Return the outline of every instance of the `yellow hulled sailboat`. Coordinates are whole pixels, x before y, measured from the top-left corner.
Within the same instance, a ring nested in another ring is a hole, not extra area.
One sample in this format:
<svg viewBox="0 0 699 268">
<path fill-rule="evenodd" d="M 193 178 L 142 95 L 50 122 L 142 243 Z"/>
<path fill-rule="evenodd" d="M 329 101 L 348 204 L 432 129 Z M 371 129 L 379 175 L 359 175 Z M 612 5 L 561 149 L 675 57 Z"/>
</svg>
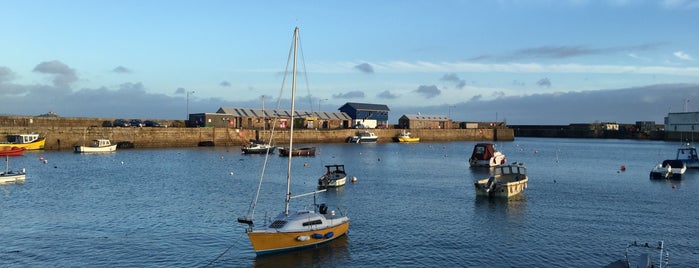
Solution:
<svg viewBox="0 0 699 268">
<path fill-rule="evenodd" d="M 342 210 L 330 210 L 326 204 L 315 204 L 315 196 L 313 210 L 290 211 L 290 200 L 297 198 L 307 196 L 326 191 L 325 189 L 294 196 L 291 195 L 292 156 L 289 154 L 286 183 L 285 207 L 283 211 L 274 218 L 268 224 L 260 225 L 255 224 L 253 218 L 256 205 L 261 187 L 261 182 L 250 208 L 249 214 L 245 217 L 238 218 L 238 222 L 248 225 L 245 230 L 251 242 L 253 249 L 258 255 L 292 250 L 315 246 L 329 242 L 346 234 L 349 229 L 349 219 Z M 295 115 L 295 107 L 296 75 L 298 40 L 299 30 L 297 26 L 294 31 L 290 58 L 293 51 L 292 89 L 291 94 L 291 114 Z M 289 148 L 293 148 L 294 119 L 290 118 L 290 128 Z M 269 156 L 268 154 L 265 159 L 265 166 Z M 270 143 L 274 135 L 270 134 Z M 264 175 L 264 166 L 260 181 Z"/>
</svg>

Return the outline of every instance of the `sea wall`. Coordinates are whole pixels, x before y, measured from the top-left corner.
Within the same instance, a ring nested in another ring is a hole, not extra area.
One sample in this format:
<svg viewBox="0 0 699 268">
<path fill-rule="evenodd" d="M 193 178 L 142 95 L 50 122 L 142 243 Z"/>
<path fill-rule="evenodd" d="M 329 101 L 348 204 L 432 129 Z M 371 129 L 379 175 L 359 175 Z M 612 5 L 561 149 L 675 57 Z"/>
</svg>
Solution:
<svg viewBox="0 0 699 268">
<path fill-rule="evenodd" d="M 92 139 L 103 138 L 111 139 L 112 143 L 127 143 L 137 148 L 195 147 L 201 144 L 213 144 L 217 146 L 241 146 L 251 139 L 261 139 L 268 140 L 270 131 L 224 128 L 179 128 L 173 127 L 161 128 L 139 127 L 110 127 L 92 126 L 86 127 L 72 126 L 38 126 L 30 124 L 26 126 L 0 126 L 0 135 L 27 133 L 37 133 L 47 138 L 45 150 L 68 150 L 77 145 L 88 145 Z M 420 129 L 410 130 L 412 136 L 420 137 L 423 142 L 440 141 L 514 141 L 514 132 L 510 129 L 500 129 Z M 359 130 L 355 129 L 336 129 L 330 130 L 302 129 L 294 132 L 294 142 L 298 144 L 307 143 L 344 143 L 349 136 L 353 135 Z M 391 142 L 393 137 L 403 130 L 397 129 L 370 129 L 379 136 L 378 142 Z M 288 142 L 289 136 L 289 130 L 276 130 L 274 138 L 276 144 L 282 144 Z"/>
</svg>

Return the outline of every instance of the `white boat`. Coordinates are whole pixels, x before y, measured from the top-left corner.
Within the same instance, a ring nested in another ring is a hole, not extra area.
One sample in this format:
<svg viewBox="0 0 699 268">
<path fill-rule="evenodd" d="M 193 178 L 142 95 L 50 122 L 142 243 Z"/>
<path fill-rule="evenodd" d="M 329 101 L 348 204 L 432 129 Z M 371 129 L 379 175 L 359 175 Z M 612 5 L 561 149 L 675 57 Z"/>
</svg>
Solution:
<svg viewBox="0 0 699 268">
<path fill-rule="evenodd" d="M 527 188 L 528 178 L 524 163 L 516 163 L 516 162 L 510 165 L 502 165 L 492 168 L 492 173 L 490 177 L 485 179 L 480 180 L 474 183 L 476 194 L 477 196 L 500 197 L 510 197 L 520 193 Z"/>
<path fill-rule="evenodd" d="M 18 184 L 24 183 L 26 178 L 26 170 L 22 169 L 18 171 L 11 171 L 9 168 L 9 156 L 5 156 L 6 164 L 6 168 L 4 172 L 0 172 L 0 184 L 9 184 L 13 183 Z"/>
<path fill-rule="evenodd" d="M 245 154 L 273 154 L 276 148 L 276 147 L 264 142 L 256 140 L 250 140 L 250 143 L 246 146 L 242 146 L 241 151 Z"/>
<path fill-rule="evenodd" d="M 678 148 L 677 153 L 676 159 L 681 161 L 684 162 L 687 168 L 699 168 L 699 157 L 697 154 L 696 148 L 687 143 L 684 147 Z"/>
<path fill-rule="evenodd" d="M 470 158 L 469 159 L 469 163 L 471 167 L 492 167 L 501 165 L 506 163 L 506 159 L 505 155 L 501 152 L 497 150 L 495 144 L 489 143 L 477 143 L 474 147 Z"/>
<path fill-rule="evenodd" d="M 352 136 L 348 138 L 348 143 L 376 143 L 378 139 L 378 137 L 375 133 L 367 131 L 359 131 L 361 132 L 357 132 L 355 136 Z"/>
<path fill-rule="evenodd" d="M 642 268 L 651 268 L 656 267 L 660 268 L 669 266 L 669 253 L 664 248 L 664 242 L 660 240 L 657 244 L 649 243 L 638 243 L 635 241 L 628 244 L 625 251 L 623 258 L 608 264 L 603 268 L 629 268 L 633 267 Z M 639 248 L 645 250 L 639 250 L 639 254 L 635 260 L 629 259 L 629 248 Z M 658 260 L 654 263 L 651 256 L 658 253 Z M 657 253 L 651 252 L 657 249 Z"/>
<path fill-rule="evenodd" d="M 680 160 L 665 160 L 660 164 L 659 164 L 652 169 L 650 173 L 650 179 L 674 179 L 678 180 L 681 179 L 687 168 L 684 162 Z"/>
<path fill-rule="evenodd" d="M 343 165 L 334 164 L 336 165 L 325 165 L 326 169 L 326 173 L 319 178 L 318 182 L 318 186 L 322 188 L 334 187 L 338 187 L 346 185 L 346 178 L 347 176 Z"/>
<path fill-rule="evenodd" d="M 348 232 L 350 220 L 341 209 L 328 211 L 328 205 L 315 203 L 315 193 L 327 191 L 324 189 L 294 196 L 291 195 L 292 157 L 290 153 L 287 157 L 287 167 L 285 199 L 285 205 L 284 210 L 268 222 L 259 223 L 254 221 L 254 214 L 261 187 L 265 168 L 270 155 L 266 155 L 257 192 L 252 202 L 247 216 L 239 218 L 237 222 L 248 225 L 245 229 L 253 248 L 257 255 L 293 250 L 317 246 L 343 236 Z M 295 114 L 296 74 L 298 47 L 298 27 L 295 27 L 292 47 L 293 53 L 293 64 L 291 98 L 291 115 Z M 310 195 L 314 195 L 313 208 L 294 211 L 290 210 L 290 200 Z M 294 119 L 290 118 L 289 144 L 287 148 L 293 148 L 294 126 Z"/>
<path fill-rule="evenodd" d="M 74 146 L 74 152 L 77 153 L 85 153 L 108 152 L 112 152 L 116 151 L 117 145 L 118 144 L 111 144 L 110 140 L 106 139 L 95 139 L 90 146 Z"/>
</svg>

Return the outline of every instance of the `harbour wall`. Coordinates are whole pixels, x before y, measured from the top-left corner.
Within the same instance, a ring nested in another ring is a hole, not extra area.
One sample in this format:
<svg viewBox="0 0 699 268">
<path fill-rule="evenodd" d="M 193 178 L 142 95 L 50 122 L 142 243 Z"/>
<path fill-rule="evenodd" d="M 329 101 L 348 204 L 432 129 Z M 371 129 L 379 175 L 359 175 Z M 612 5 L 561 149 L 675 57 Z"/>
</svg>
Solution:
<svg viewBox="0 0 699 268">
<path fill-rule="evenodd" d="M 269 140 L 270 130 L 219 128 L 149 127 L 56 126 L 43 126 L 30 125 L 26 126 L 0 126 L 0 135 L 27 133 L 37 133 L 46 138 L 45 150 L 72 150 L 73 146 L 82 145 L 89 145 L 93 139 L 102 138 L 110 139 L 114 143 L 136 148 L 159 148 L 209 146 L 238 146 L 246 144 L 250 139 L 256 139 Z M 419 137 L 425 142 L 450 141 L 514 141 L 514 130 L 499 127 L 498 129 L 415 129 L 409 130 L 412 136 Z M 299 144 L 326 143 L 343 143 L 360 129 L 301 129 L 294 131 L 294 143 Z M 378 142 L 391 142 L 393 137 L 404 130 L 398 129 L 369 129 L 379 137 Z M 289 137 L 289 130 L 274 130 L 274 144 L 281 144 L 288 143 Z"/>
</svg>

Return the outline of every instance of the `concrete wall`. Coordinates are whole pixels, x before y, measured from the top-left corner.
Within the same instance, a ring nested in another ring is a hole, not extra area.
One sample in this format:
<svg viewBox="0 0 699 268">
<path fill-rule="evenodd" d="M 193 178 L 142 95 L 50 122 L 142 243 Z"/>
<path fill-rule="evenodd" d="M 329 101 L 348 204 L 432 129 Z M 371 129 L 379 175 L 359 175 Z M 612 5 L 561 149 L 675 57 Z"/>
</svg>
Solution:
<svg viewBox="0 0 699 268">
<path fill-rule="evenodd" d="M 47 138 L 45 150 L 71 150 L 74 145 L 88 145 L 91 140 L 99 138 L 109 138 L 113 143 L 130 142 L 137 148 L 195 147 L 201 142 L 212 142 L 217 146 L 239 146 L 244 144 L 250 139 L 269 139 L 269 131 L 222 128 L 157 128 L 135 127 L 122 128 L 108 127 L 72 127 L 38 126 L 33 125 L 29 126 L 0 126 L 0 136 L 16 133 L 38 133 Z M 412 136 L 420 137 L 423 142 L 438 141 L 514 141 L 514 132 L 510 129 L 420 129 L 411 131 Z M 357 129 L 342 129 L 340 130 L 298 130 L 294 132 L 295 143 L 344 143 L 349 136 L 353 136 Z M 391 142 L 393 136 L 402 131 L 398 129 L 370 129 L 379 136 L 379 142 Z M 280 131 L 276 130 L 274 139 L 276 144 L 288 143 L 289 131 Z"/>
</svg>

